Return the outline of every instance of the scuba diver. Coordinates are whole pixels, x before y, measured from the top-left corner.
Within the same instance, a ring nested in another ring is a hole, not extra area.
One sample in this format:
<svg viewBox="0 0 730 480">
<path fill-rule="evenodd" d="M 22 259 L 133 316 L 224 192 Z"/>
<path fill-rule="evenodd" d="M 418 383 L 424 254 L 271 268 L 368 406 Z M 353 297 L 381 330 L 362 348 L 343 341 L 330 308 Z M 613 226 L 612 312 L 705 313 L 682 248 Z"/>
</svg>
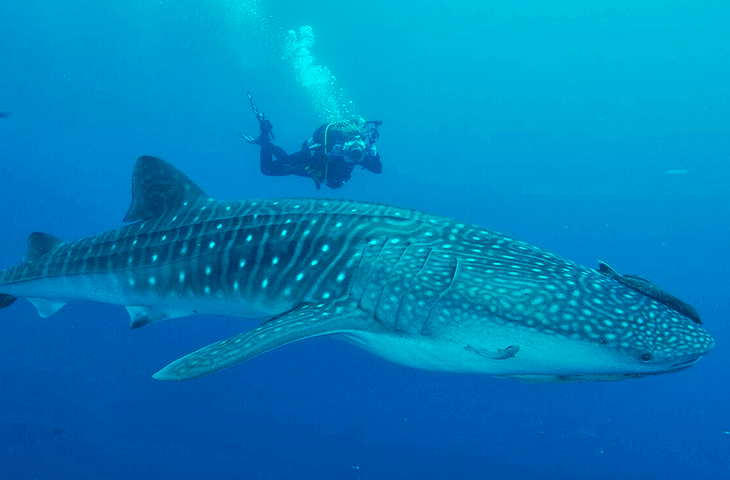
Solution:
<svg viewBox="0 0 730 480">
<path fill-rule="evenodd" d="M 304 142 L 300 151 L 289 155 L 281 148 L 270 142 L 274 139 L 273 126 L 266 116 L 260 112 L 252 100 L 252 96 L 248 92 L 248 98 L 254 113 L 258 119 L 261 133 L 255 140 L 251 135 L 240 134 L 246 141 L 260 146 L 260 165 L 261 173 L 268 176 L 296 175 L 311 178 L 319 190 L 323 184 L 333 189 L 341 188 L 350 178 L 355 167 L 359 166 L 377 174 L 382 173 L 382 165 L 379 154 L 375 146 L 375 142 L 379 136 L 378 128 L 383 121 L 366 121 L 361 118 L 355 121 L 327 123 L 315 130 L 311 138 Z"/>
</svg>

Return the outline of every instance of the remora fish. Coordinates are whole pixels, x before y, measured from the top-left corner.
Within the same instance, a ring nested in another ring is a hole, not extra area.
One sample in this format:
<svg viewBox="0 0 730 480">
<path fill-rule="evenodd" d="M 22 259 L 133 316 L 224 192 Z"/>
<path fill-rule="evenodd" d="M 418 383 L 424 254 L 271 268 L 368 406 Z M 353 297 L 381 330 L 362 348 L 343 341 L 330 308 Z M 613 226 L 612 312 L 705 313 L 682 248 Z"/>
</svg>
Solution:
<svg viewBox="0 0 730 480">
<path fill-rule="evenodd" d="M 43 317 L 51 315 L 71 300 L 90 300 L 126 306 L 134 328 L 159 320 L 201 313 L 227 314 L 267 320 L 252 330 L 208 346 L 175 361 L 154 375 L 159 380 L 185 380 L 227 368 L 287 343 L 318 335 L 338 334 L 379 356 L 404 365 L 438 371 L 486 373 L 531 381 L 612 380 L 673 372 L 687 368 L 712 349 L 715 342 L 702 326 L 665 305 L 611 278 L 528 244 L 473 225 L 391 206 L 325 199 L 290 199 L 229 202 L 212 199 L 174 167 L 155 157 L 141 157 L 133 173 L 133 202 L 124 220 L 137 223 L 67 244 L 47 234 L 32 233 L 23 263 L 0 272 L 0 306 L 7 306 L 17 297 L 27 297 Z"/>
<path fill-rule="evenodd" d="M 667 306 L 690 319 L 698 324 L 702 324 L 701 317 L 695 308 L 649 281 L 637 275 L 622 275 L 605 262 L 599 260 L 599 272 L 615 279 L 620 283 Z"/>
</svg>

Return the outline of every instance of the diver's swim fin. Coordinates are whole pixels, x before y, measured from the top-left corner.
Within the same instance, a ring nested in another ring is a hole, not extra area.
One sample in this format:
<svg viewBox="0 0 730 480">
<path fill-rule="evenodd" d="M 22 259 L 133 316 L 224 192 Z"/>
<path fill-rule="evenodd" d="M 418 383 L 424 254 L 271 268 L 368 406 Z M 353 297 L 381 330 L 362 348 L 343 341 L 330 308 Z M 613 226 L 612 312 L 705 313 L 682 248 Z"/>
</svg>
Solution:
<svg viewBox="0 0 730 480">
<path fill-rule="evenodd" d="M 239 132 L 239 136 L 240 135 L 242 139 L 251 144 L 260 145 L 264 143 L 269 143 L 270 139 L 262 133 L 259 137 L 255 138 L 253 136 L 243 133 Z"/>
<path fill-rule="evenodd" d="M 270 135 L 271 139 L 275 139 L 273 132 L 273 126 L 264 113 L 261 113 L 253 101 L 252 96 L 248 91 L 247 96 L 253 111 L 257 118 L 258 119 L 260 128 L 262 135 Z"/>
<path fill-rule="evenodd" d="M 239 134 L 243 140 L 244 139 L 246 142 L 251 143 L 255 143 L 256 139 L 250 135 L 243 133 L 239 132 Z"/>
</svg>

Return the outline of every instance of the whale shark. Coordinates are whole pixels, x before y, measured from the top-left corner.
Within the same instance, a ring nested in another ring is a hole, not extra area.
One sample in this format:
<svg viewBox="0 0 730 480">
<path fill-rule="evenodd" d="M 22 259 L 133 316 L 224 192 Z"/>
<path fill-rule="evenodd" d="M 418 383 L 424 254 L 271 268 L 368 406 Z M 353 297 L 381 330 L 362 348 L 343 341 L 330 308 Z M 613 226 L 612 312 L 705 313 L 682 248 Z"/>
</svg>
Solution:
<svg viewBox="0 0 730 480">
<path fill-rule="evenodd" d="M 619 380 L 675 372 L 688 368 L 714 347 L 714 340 L 704 327 L 681 313 L 617 279 L 502 234 L 456 220 L 387 205 L 320 198 L 292 198 L 231 201 L 213 199 L 171 164 L 149 155 L 138 159 L 132 177 L 132 203 L 123 221 L 134 223 L 70 243 L 44 233 L 31 233 L 22 263 L 0 271 L 0 308 L 9 306 L 20 296 L 32 302 L 41 317 L 49 317 L 70 301 L 94 301 L 125 306 L 134 329 L 161 320 L 200 314 L 220 314 L 260 320 L 258 327 L 204 347 L 170 363 L 152 376 L 159 380 L 191 379 L 225 369 L 286 344 L 311 337 L 331 335 L 353 343 L 382 358 L 406 366 L 436 371 L 492 374 L 530 382 L 595 381 Z"/>
</svg>

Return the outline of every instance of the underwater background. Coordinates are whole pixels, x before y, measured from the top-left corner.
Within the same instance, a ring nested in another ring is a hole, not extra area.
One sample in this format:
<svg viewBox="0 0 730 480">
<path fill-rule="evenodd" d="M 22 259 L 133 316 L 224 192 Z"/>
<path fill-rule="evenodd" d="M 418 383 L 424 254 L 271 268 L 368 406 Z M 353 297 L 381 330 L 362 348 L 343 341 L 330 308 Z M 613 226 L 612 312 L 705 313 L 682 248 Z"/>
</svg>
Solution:
<svg viewBox="0 0 730 480">
<path fill-rule="evenodd" d="M 41 230 L 70 240 L 118 227 L 130 201 L 130 173 L 137 156 L 156 155 L 174 164 L 211 195 L 223 199 L 292 196 L 329 196 L 393 204 L 480 224 L 592 267 L 602 258 L 620 271 L 642 275 L 696 306 L 717 343 L 715 351 L 682 373 L 611 383 L 528 384 L 485 376 L 425 372 L 394 365 L 329 337 L 292 344 L 215 375 L 184 383 L 155 382 L 150 375 L 180 355 L 253 327 L 251 320 L 204 316 L 168 321 L 130 332 L 124 308 L 88 303 L 71 304 L 44 320 L 26 300 L 0 311 L 0 479 L 333 479 L 634 478 L 651 479 L 730 478 L 729 294 L 730 182 L 730 5 L 722 1 L 418 1 L 304 2 L 289 0 L 29 1 L 7 0 L 0 3 L 0 111 L 11 113 L 0 121 L 0 267 L 20 261 L 28 233 Z M 292 153 L 324 121 L 356 115 L 383 120 L 378 143 L 384 166 L 381 176 L 358 170 L 342 190 L 315 190 L 310 179 L 261 176 L 257 148 L 240 139 L 239 132 L 258 134 L 245 92 L 249 91 L 273 123 L 277 143 Z"/>
</svg>

